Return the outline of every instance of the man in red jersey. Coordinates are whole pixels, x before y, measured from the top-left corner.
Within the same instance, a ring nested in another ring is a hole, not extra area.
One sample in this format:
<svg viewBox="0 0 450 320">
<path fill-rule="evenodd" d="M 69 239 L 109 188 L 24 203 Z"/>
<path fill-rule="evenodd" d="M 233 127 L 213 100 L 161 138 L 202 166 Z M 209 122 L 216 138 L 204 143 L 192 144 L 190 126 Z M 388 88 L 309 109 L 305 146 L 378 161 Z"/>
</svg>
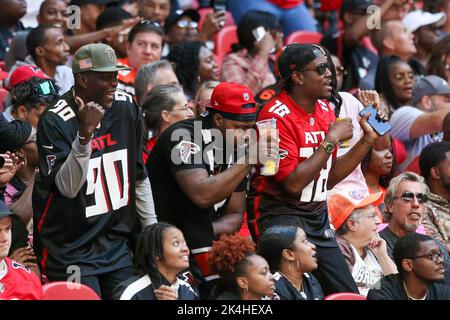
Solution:
<svg viewBox="0 0 450 320">
<path fill-rule="evenodd" d="M 279 84 L 283 89 L 280 94 L 264 106 L 259 115 L 258 120 L 276 118 L 280 141 L 279 147 L 280 159 L 279 170 L 275 176 L 268 177 L 262 176 L 257 171 L 251 182 L 251 188 L 248 198 L 248 210 L 250 226 L 253 235 L 256 239 L 260 233 L 274 225 L 297 225 L 303 229 L 311 242 L 316 245 L 318 264 L 317 276 L 326 294 L 337 292 L 358 292 L 355 284 L 336 243 L 334 233 L 330 228 L 326 205 L 326 192 L 354 170 L 374 143 L 378 136 L 367 123 L 367 116 L 362 118 L 360 124 L 364 132 L 362 139 L 344 156 L 336 158 L 337 144 L 352 137 L 352 123 L 347 118 L 337 123 L 334 112 L 325 99 L 330 98 L 332 91 L 332 77 L 325 50 L 318 45 L 308 44 L 293 44 L 287 46 L 279 57 L 278 66 L 282 78 Z"/>
<path fill-rule="evenodd" d="M 42 297 L 42 287 L 39 278 L 31 270 L 7 257 L 10 248 L 12 233 L 12 221 L 11 216 L 14 213 L 0 200 L 0 300 L 40 300 Z"/>
</svg>

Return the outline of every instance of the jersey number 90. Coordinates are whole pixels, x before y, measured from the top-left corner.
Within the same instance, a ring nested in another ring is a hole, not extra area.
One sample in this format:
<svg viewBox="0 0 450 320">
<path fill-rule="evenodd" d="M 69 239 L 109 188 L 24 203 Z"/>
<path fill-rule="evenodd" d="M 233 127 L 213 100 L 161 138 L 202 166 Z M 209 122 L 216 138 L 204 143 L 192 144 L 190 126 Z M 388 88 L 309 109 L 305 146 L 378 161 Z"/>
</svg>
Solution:
<svg viewBox="0 0 450 320">
<path fill-rule="evenodd" d="M 120 150 L 104 154 L 100 157 L 90 159 L 87 177 L 87 187 L 86 196 L 94 194 L 95 204 L 86 208 L 86 216 L 87 218 L 116 210 L 127 205 L 129 198 L 129 183 L 128 174 L 127 149 Z"/>
</svg>

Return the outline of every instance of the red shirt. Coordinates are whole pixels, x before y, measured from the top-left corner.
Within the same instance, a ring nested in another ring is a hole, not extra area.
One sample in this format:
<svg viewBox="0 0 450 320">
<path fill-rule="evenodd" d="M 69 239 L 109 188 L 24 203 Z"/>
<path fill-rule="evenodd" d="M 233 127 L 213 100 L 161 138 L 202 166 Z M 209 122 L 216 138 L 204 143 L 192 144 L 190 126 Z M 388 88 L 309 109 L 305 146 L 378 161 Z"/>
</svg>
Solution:
<svg viewBox="0 0 450 320">
<path fill-rule="evenodd" d="M 149 139 L 148 140 L 146 144 L 146 150 L 144 150 L 143 155 L 143 160 L 144 164 L 146 164 L 151 151 L 153 151 L 152 150 L 156 143 L 156 139 L 157 138 L 153 137 Z"/>
<path fill-rule="evenodd" d="M 122 58 L 124 59 L 118 59 L 118 64 L 121 65 L 127 66 L 131 68 L 131 70 L 123 70 L 118 72 L 118 84 L 117 88 L 130 94 L 133 95 L 135 94 L 134 85 L 134 83 L 137 72 L 134 68 L 131 67 L 129 63 L 127 58 Z"/>
<path fill-rule="evenodd" d="M 258 193 L 269 196 L 265 198 L 308 212 L 314 211 L 318 206 L 322 206 L 326 199 L 327 189 L 326 185 L 330 168 L 337 155 L 337 147 L 324 167 L 314 181 L 305 187 L 302 192 L 300 198 L 292 198 L 279 183 L 295 170 L 298 165 L 311 156 L 317 150 L 328 131 L 330 123 L 334 122 L 336 118 L 333 110 L 325 100 L 318 100 L 313 114 L 308 114 L 294 102 L 288 94 L 284 91 L 264 106 L 259 115 L 258 120 L 276 118 L 280 141 L 279 145 L 280 153 L 280 160 L 279 169 L 276 175 L 272 177 L 256 176 L 252 181 L 252 189 Z"/>
<path fill-rule="evenodd" d="M 303 0 L 270 0 L 268 1 L 276 5 L 281 8 L 286 9 L 290 9 L 299 5 L 303 3 Z"/>
<path fill-rule="evenodd" d="M 4 260 L 6 262 L 7 272 L 0 280 L 0 300 L 42 300 L 42 287 L 41 282 L 37 276 L 31 270 L 20 264 L 6 257 Z M 0 262 L 1 265 L 4 262 Z"/>
</svg>

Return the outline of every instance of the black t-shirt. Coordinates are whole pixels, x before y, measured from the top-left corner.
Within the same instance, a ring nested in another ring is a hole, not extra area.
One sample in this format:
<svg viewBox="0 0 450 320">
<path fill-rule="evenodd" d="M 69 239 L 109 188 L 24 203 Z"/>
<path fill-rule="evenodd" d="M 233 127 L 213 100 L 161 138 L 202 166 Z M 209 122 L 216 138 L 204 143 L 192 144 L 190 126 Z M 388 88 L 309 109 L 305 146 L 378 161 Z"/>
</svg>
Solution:
<svg viewBox="0 0 450 320">
<path fill-rule="evenodd" d="M 302 290 L 300 291 L 295 288 L 287 278 L 280 274 L 277 271 L 274 275 L 275 285 L 275 293 L 279 296 L 280 300 L 323 300 L 323 292 L 321 287 L 317 279 L 313 275 L 308 273 L 304 273 L 302 284 Z"/>
<path fill-rule="evenodd" d="M 404 289 L 403 281 L 399 274 L 392 274 L 382 278 L 376 285 L 374 289 L 369 290 L 367 297 L 367 300 L 409 300 L 409 299 Z M 428 290 L 427 296 L 425 300 L 450 300 L 450 287 L 439 283 L 433 283 L 429 285 Z"/>
<path fill-rule="evenodd" d="M 174 176 L 178 171 L 201 168 L 205 169 L 210 176 L 217 175 L 230 167 L 235 161 L 235 154 L 226 155 L 224 151 L 222 164 L 216 164 L 214 155 L 218 148 L 212 148 L 215 144 L 210 115 L 193 119 L 189 119 L 175 123 L 160 135 L 148 159 L 147 168 L 151 168 L 149 174 L 158 221 L 163 221 L 176 225 L 183 233 L 189 247 L 204 276 L 208 276 L 206 258 L 214 239 L 214 234 L 212 222 L 222 215 L 229 202 L 231 195 L 227 198 L 211 207 L 201 208 L 195 205 L 183 191 L 177 183 Z M 234 192 L 241 192 L 245 191 L 248 179 L 244 179 Z"/>
<path fill-rule="evenodd" d="M 5 59 L 6 54 L 9 50 L 9 48 L 15 33 L 13 33 L 7 28 L 3 26 L 0 26 L 0 61 L 4 61 Z M 22 23 L 21 21 L 18 21 L 15 27 L 15 32 L 22 31 L 26 29 Z"/>
<path fill-rule="evenodd" d="M 135 198 L 136 181 L 145 179 L 147 175 L 142 159 L 142 126 L 141 117 L 131 96 L 120 91 L 116 91 L 111 108 L 106 110 L 99 127 L 95 132 L 91 144 L 92 149 L 86 181 L 74 199 L 69 199 L 61 194 L 55 184 L 55 177 L 72 150 L 72 143 L 77 137 L 80 122 L 77 117 L 78 108 L 71 90 L 66 93 L 52 106 L 46 109 L 39 121 L 37 135 L 39 158 L 39 173 L 36 178 L 33 193 L 34 231 L 34 244 L 35 252 L 45 273 L 58 277 L 67 277 L 65 268 L 70 265 L 76 265 L 80 267 L 83 275 L 93 275 L 107 272 L 132 265 L 129 247 L 139 229 L 139 221 L 136 213 Z"/>
<path fill-rule="evenodd" d="M 149 275 L 136 275 L 119 284 L 115 290 L 113 298 L 115 300 L 157 300 L 153 291 L 160 286 L 155 283 L 160 282 L 165 285 L 174 287 L 177 292 L 177 300 L 198 300 L 198 293 L 186 282 L 178 278 L 174 284 L 170 284 L 166 279 L 162 278 L 162 281 L 156 281 L 151 279 Z"/>
<path fill-rule="evenodd" d="M 12 235 L 11 244 L 9 252 L 9 254 L 11 254 L 16 250 L 20 248 L 27 247 L 28 245 L 28 231 L 25 225 L 22 221 L 20 217 L 16 215 L 12 215 L 11 217 L 12 223 Z"/>
<path fill-rule="evenodd" d="M 386 241 L 387 247 L 387 252 L 390 258 L 393 259 L 393 250 L 395 246 L 396 242 L 401 238 L 399 237 L 390 230 L 388 226 L 385 226 L 387 227 L 380 232 L 379 231 L 379 236 Z"/>
</svg>

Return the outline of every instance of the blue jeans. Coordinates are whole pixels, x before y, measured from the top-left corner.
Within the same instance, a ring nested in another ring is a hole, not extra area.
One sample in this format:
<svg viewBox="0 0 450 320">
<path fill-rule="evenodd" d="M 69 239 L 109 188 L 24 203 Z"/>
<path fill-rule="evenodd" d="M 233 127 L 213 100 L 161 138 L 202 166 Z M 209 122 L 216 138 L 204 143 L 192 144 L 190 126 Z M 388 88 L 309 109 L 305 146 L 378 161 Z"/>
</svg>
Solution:
<svg viewBox="0 0 450 320">
<path fill-rule="evenodd" d="M 231 12 L 237 25 L 245 13 L 252 10 L 256 10 L 268 12 L 276 16 L 283 30 L 284 36 L 288 36 L 292 32 L 300 30 L 317 31 L 317 27 L 316 26 L 317 22 L 310 14 L 305 4 L 302 4 L 290 9 L 283 9 L 272 3 L 267 0 L 249 0 L 245 1 L 241 0 L 227 0 L 227 9 Z"/>
</svg>

